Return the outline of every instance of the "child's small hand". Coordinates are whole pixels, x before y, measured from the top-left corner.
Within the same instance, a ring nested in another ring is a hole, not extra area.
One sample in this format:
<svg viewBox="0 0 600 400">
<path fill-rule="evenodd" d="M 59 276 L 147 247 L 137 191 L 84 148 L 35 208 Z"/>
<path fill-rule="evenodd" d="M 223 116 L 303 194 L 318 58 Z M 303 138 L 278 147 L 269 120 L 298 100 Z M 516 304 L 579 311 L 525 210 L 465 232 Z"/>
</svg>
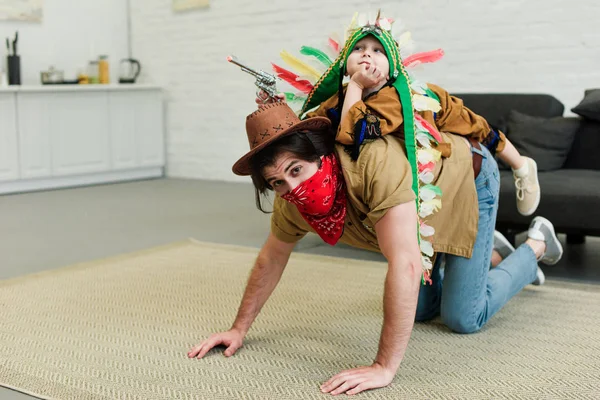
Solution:
<svg viewBox="0 0 600 400">
<path fill-rule="evenodd" d="M 256 105 L 257 103 L 260 107 L 262 105 L 269 104 L 277 102 L 285 101 L 285 94 L 283 93 L 279 93 L 275 96 L 276 98 L 274 99 L 269 96 L 265 91 L 261 90 L 257 92 L 257 98 L 255 99 Z"/>
<path fill-rule="evenodd" d="M 371 64 L 366 63 L 361 65 L 361 68 L 357 72 L 352 75 L 351 80 L 357 84 L 364 89 L 370 89 L 376 87 L 389 80 L 389 77 L 383 75 L 379 69 Z"/>
</svg>

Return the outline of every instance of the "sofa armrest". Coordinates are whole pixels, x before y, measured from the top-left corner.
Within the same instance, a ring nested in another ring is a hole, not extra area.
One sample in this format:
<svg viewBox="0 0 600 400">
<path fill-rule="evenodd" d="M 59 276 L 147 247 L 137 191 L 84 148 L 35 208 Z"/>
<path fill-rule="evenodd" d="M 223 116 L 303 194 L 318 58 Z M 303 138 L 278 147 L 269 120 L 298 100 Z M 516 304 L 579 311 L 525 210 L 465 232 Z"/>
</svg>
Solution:
<svg viewBox="0 0 600 400">
<path fill-rule="evenodd" d="M 580 127 L 577 132 L 574 141 L 563 168 L 568 169 L 600 170 L 600 122 L 585 119 L 581 119 Z M 569 117 L 567 118 L 580 119 L 577 117 Z"/>
</svg>

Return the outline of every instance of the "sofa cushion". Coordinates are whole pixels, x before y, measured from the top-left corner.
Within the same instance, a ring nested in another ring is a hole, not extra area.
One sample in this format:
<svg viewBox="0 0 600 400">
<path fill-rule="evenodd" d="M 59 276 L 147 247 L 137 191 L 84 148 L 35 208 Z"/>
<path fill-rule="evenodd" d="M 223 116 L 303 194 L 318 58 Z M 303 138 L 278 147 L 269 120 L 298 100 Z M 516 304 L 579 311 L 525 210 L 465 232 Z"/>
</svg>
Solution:
<svg viewBox="0 0 600 400">
<path fill-rule="evenodd" d="M 541 201 L 535 215 L 540 215 L 549 219 L 557 229 L 590 230 L 600 230 L 600 184 L 600 171 L 562 169 L 557 171 L 542 172 L 538 174 L 541 190 Z M 516 195 L 513 177 L 510 171 L 501 171 L 501 182 L 499 208 L 497 222 L 528 225 L 534 216 L 525 217 L 519 214 L 516 208 Z"/>
<path fill-rule="evenodd" d="M 557 99 L 551 95 L 543 94 L 519 94 L 497 93 L 452 93 L 452 95 L 462 99 L 466 107 L 485 118 L 492 126 L 505 132 L 506 130 L 506 118 L 511 110 L 515 110 L 528 115 L 551 118 L 550 117 L 562 116 L 564 112 L 564 105 Z"/>
<path fill-rule="evenodd" d="M 600 89 L 591 89 L 585 91 L 584 99 L 575 107 L 571 111 L 585 118 L 592 119 L 590 120 L 600 121 Z"/>
<path fill-rule="evenodd" d="M 575 139 L 570 152 L 565 163 L 564 168 L 575 169 L 583 169 L 600 170 L 600 122 L 584 119 L 581 122 L 580 127 L 575 136 Z"/>
<path fill-rule="evenodd" d="M 530 157 L 536 161 L 539 171 L 549 171 L 559 169 L 563 166 L 573 143 L 576 133 L 580 125 L 580 119 L 558 117 L 550 118 L 546 118 L 527 115 L 513 110 L 508 114 L 507 130 L 506 134 L 508 138 L 522 155 Z"/>
</svg>

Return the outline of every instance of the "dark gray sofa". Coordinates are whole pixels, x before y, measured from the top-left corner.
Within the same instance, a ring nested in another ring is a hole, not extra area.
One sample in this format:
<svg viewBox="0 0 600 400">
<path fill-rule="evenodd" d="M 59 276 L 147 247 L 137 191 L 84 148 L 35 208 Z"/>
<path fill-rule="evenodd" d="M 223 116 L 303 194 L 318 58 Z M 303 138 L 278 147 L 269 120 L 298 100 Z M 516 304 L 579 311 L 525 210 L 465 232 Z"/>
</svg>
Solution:
<svg viewBox="0 0 600 400">
<path fill-rule="evenodd" d="M 568 116 L 581 121 L 574 140 L 565 162 L 561 169 L 549 171 L 539 172 L 539 179 L 542 193 L 540 205 L 534 215 L 540 215 L 550 219 L 559 233 L 567 233 L 567 243 L 583 243 L 585 235 L 600 236 L 600 122 Z M 510 133 L 505 126 L 508 114 L 513 110 L 529 115 L 549 118 L 563 116 L 565 106 L 557 99 L 552 96 L 543 94 L 488 94 L 458 93 L 454 95 L 462 99 L 467 107 L 486 118 L 491 125 L 503 131 L 510 140 Z M 502 169 L 499 209 L 497 220 L 497 229 L 504 233 L 513 243 L 515 234 L 526 230 L 533 216 L 525 217 L 518 213 L 516 207 L 514 182 L 511 171 Z"/>
</svg>

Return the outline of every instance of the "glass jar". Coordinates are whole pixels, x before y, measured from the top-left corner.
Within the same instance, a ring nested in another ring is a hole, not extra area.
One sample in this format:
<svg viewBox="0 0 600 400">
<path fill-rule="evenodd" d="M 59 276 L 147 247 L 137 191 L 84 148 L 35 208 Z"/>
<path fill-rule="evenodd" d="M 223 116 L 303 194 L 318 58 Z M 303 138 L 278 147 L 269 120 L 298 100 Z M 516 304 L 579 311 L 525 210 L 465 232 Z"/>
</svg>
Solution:
<svg viewBox="0 0 600 400">
<path fill-rule="evenodd" d="M 89 84 L 95 84 L 99 83 L 99 63 L 97 60 L 93 60 L 89 62 L 88 67 L 87 76 L 88 74 L 88 80 Z"/>
</svg>

